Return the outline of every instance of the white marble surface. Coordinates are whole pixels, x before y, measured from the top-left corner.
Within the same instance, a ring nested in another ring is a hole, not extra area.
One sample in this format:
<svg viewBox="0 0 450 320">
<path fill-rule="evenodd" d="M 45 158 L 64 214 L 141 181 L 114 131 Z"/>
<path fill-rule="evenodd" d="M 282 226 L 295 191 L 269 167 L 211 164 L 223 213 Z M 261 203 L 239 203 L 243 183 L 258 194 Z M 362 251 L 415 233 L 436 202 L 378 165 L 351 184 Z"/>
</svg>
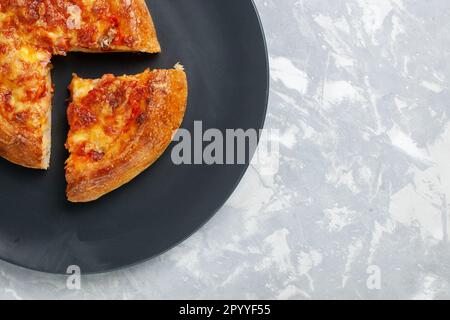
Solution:
<svg viewBox="0 0 450 320">
<path fill-rule="evenodd" d="M 319 298 L 450 298 L 450 248 L 449 244 L 450 160 L 450 0 L 256 0 L 267 35 L 271 61 L 272 85 L 267 127 L 281 129 L 281 167 L 275 176 L 260 175 L 257 167 L 252 167 L 228 203 L 201 231 L 177 248 L 152 261 L 122 271 L 83 278 L 81 291 L 67 290 L 65 278 L 28 271 L 0 262 L 0 298 L 195 298 L 288 298 L 292 299 Z M 379 271 L 379 290 L 367 285 L 368 269 Z"/>
</svg>

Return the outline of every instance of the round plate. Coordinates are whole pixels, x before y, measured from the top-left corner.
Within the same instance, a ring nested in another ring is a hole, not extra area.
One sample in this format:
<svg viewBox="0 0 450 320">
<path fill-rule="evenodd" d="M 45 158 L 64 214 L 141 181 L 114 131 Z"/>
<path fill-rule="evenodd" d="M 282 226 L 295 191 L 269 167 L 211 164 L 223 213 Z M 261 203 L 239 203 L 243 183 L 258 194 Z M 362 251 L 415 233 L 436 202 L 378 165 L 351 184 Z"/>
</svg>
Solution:
<svg viewBox="0 0 450 320">
<path fill-rule="evenodd" d="M 82 77 L 97 78 L 108 72 L 118 75 L 141 73 L 147 68 L 172 68 L 178 61 L 184 65 L 189 79 L 189 95 L 187 111 L 182 127 L 193 133 L 194 121 L 203 121 L 203 129 L 262 128 L 266 113 L 268 90 L 268 60 L 262 28 L 255 8 L 251 0 L 171 0 L 157 1 L 148 1 L 158 33 L 163 52 L 158 55 L 123 53 L 93 54 L 70 53 L 65 57 L 54 57 L 52 75 L 55 88 L 53 103 L 52 157 L 50 170 L 46 172 L 27 169 L 0 160 L 0 259 L 28 268 L 49 273 L 66 273 L 69 265 L 79 265 L 83 274 L 109 271 L 147 260 L 175 246 L 199 229 L 222 206 L 238 184 L 248 165 L 174 165 L 171 160 L 172 145 L 156 163 L 130 183 L 94 202 L 85 204 L 70 204 L 65 197 L 64 162 L 68 155 L 64 148 L 67 131 L 66 107 L 69 96 L 67 89 L 73 72 Z"/>
</svg>

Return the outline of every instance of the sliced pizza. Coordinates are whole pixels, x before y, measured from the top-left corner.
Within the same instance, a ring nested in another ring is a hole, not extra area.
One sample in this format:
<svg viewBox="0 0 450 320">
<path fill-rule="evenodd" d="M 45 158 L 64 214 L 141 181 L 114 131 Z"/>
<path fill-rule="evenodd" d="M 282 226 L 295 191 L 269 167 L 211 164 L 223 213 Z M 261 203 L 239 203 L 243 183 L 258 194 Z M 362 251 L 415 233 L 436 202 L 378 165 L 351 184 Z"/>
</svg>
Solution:
<svg viewBox="0 0 450 320">
<path fill-rule="evenodd" d="M 179 68 L 172 70 L 148 70 L 138 75 L 116 77 L 112 75 L 106 75 L 97 80 L 81 79 L 75 75 L 70 86 L 72 101 L 68 108 L 68 118 L 70 126 L 66 147 L 70 154 L 66 164 L 67 196 L 70 202 L 86 202 L 95 200 L 127 183 L 147 168 L 158 159 L 170 143 L 175 130 L 179 128 L 185 113 L 188 87 L 185 72 Z"/>
<path fill-rule="evenodd" d="M 44 169 L 48 167 L 50 152 L 50 127 L 52 87 L 50 77 L 50 53 L 45 50 L 39 50 L 31 46 L 21 44 L 14 50 L 9 49 L 14 45 L 14 41 L 7 42 L 1 38 L 0 43 L 0 155 L 10 161 L 27 167 Z"/>
<path fill-rule="evenodd" d="M 0 156 L 20 165 L 32 168 L 45 169 L 49 167 L 50 143 L 50 127 L 52 86 L 50 79 L 50 57 L 56 54 L 63 55 L 70 51 L 102 52 L 109 51 L 135 51 L 153 53 L 159 52 L 160 48 L 153 22 L 144 0 L 0 0 Z"/>
<path fill-rule="evenodd" d="M 70 51 L 104 52 L 105 51 L 136 51 L 152 53 L 157 53 L 161 50 L 151 16 L 144 0 L 96 0 L 82 1 L 78 0 L 66 8 L 69 15 L 66 25 L 68 30 Z"/>
</svg>

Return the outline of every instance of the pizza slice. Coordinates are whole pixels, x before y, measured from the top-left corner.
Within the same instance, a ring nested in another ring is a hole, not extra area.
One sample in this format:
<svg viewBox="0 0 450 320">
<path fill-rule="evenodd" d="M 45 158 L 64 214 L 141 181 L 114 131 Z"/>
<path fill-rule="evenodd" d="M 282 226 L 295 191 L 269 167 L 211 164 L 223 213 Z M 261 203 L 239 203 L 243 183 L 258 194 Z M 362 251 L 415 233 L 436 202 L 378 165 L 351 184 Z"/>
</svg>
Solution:
<svg viewBox="0 0 450 320">
<path fill-rule="evenodd" d="M 50 145 L 51 106 L 52 88 L 50 77 L 50 52 L 21 44 L 15 47 L 0 40 L 0 156 L 14 163 L 30 168 L 45 169 L 49 167 Z"/>
<path fill-rule="evenodd" d="M 156 53 L 161 50 L 152 18 L 144 0 L 22 0 L 20 1 L 0 1 L 0 29 L 4 29 L 6 36 L 6 31 L 13 34 L 18 40 L 50 51 L 54 54 L 65 54 L 71 51 L 102 52 L 107 51 L 130 51 Z"/>
<path fill-rule="evenodd" d="M 77 0 L 66 9 L 69 15 L 66 25 L 68 30 L 70 51 L 100 52 L 109 51 L 135 51 L 152 53 L 156 53 L 161 51 L 156 32 L 150 13 L 144 0 L 92 0 L 88 1 Z"/>
<path fill-rule="evenodd" d="M 185 72 L 180 68 L 173 70 L 147 70 L 140 75 L 116 77 L 112 75 L 106 75 L 97 80 L 81 79 L 75 75 L 69 88 L 72 95 L 72 101 L 68 108 L 68 117 L 70 128 L 66 145 L 70 155 L 66 163 L 67 197 L 70 202 L 85 202 L 92 201 L 127 183 L 155 162 L 169 145 L 175 130 L 179 128 L 185 113 L 187 97 L 187 82 Z"/>
<path fill-rule="evenodd" d="M 50 77 L 50 57 L 56 54 L 63 55 L 71 51 L 99 52 L 114 51 L 135 51 L 153 53 L 160 52 L 160 47 L 152 19 L 144 0 L 35 0 L 5 1 L 1 0 L 0 5 L 0 156 L 22 166 L 39 169 L 48 169 L 50 155 L 51 105 L 52 87 Z"/>
</svg>

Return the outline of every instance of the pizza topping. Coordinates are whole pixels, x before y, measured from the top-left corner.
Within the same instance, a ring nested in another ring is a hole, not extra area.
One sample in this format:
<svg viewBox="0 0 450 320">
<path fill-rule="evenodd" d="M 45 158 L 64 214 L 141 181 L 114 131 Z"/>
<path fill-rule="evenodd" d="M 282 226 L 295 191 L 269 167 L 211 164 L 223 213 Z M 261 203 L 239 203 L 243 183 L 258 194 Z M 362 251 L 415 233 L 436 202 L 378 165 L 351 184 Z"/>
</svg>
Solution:
<svg viewBox="0 0 450 320">
<path fill-rule="evenodd" d="M 12 98 L 12 92 L 9 90 L 4 91 L 6 92 L 0 92 L 0 106 L 2 106 L 2 110 L 3 108 L 6 112 L 10 112 L 13 111 L 13 108 L 11 104 Z"/>
<path fill-rule="evenodd" d="M 128 46 L 132 47 L 136 43 L 136 39 L 133 36 L 129 35 L 131 36 L 127 36 L 123 39 L 123 43 L 127 45 Z"/>
<path fill-rule="evenodd" d="M 105 50 L 110 48 L 111 45 L 113 41 L 118 33 L 116 29 L 114 28 L 110 28 L 107 33 L 106 35 L 102 36 L 99 40 L 99 44 L 101 48 Z"/>
<path fill-rule="evenodd" d="M 67 9 L 68 15 L 69 13 L 69 17 L 67 20 L 67 28 L 70 29 L 77 29 L 77 30 L 81 28 L 81 10 L 79 6 L 75 5 L 70 5 Z"/>
<path fill-rule="evenodd" d="M 84 108 L 80 106 L 74 105 L 70 105 L 69 108 L 71 111 L 69 115 L 69 119 L 74 119 L 74 127 L 77 128 L 85 128 L 91 126 L 96 123 L 97 119 L 95 115 L 87 108 Z"/>
<path fill-rule="evenodd" d="M 72 83 L 73 102 L 69 107 L 68 112 L 71 131 L 68 141 L 69 150 L 73 153 L 86 156 L 93 161 L 99 161 L 105 156 L 105 152 L 111 148 L 112 143 L 124 140 L 146 121 L 146 109 L 148 105 L 146 100 L 149 93 L 147 81 L 117 77 L 106 75 L 99 80 L 82 80 L 76 77 Z M 85 141 L 96 141 L 94 145 Z"/>
<path fill-rule="evenodd" d="M 97 32 L 97 27 L 94 25 L 90 25 L 81 29 L 78 34 L 78 43 L 82 46 L 88 47 L 93 45 L 96 43 L 95 40 L 95 36 Z"/>
<path fill-rule="evenodd" d="M 132 4 L 132 0 L 122 0 L 123 5 L 127 11 L 129 8 L 130 8 Z"/>
<path fill-rule="evenodd" d="M 140 125 L 141 125 L 145 122 L 146 118 L 146 114 L 144 113 L 142 113 L 138 115 L 136 119 L 136 122 Z"/>
<path fill-rule="evenodd" d="M 30 111 L 29 110 L 25 111 L 19 112 L 14 115 L 16 121 L 22 123 L 26 123 L 30 116 Z"/>
<path fill-rule="evenodd" d="M 66 22 L 66 16 L 62 5 L 48 5 L 46 6 L 45 7 L 45 12 L 43 15 L 43 19 L 47 25 L 49 27 L 54 28 L 59 26 L 63 26 Z M 74 13 L 76 13 L 76 9 L 75 8 Z"/>
<path fill-rule="evenodd" d="M 89 157 L 94 161 L 98 161 L 102 160 L 105 155 L 105 153 L 104 152 L 94 151 L 96 150 L 91 150 L 88 154 Z"/>
<path fill-rule="evenodd" d="M 0 54 L 6 54 L 8 51 L 8 46 L 5 44 L 0 44 Z"/>
<path fill-rule="evenodd" d="M 126 98 L 126 90 L 125 86 L 121 85 L 115 90 L 108 91 L 106 94 L 106 100 L 113 111 L 118 107 L 125 102 Z"/>
<path fill-rule="evenodd" d="M 186 76 L 182 70 L 148 70 L 141 74 L 133 76 L 115 76 L 107 75 L 97 80 L 81 79 L 75 76 L 70 87 L 73 101 L 68 110 L 70 129 L 66 146 L 70 154 L 66 164 L 67 194 L 70 202 L 85 202 L 94 200 L 128 182 L 158 159 L 170 143 L 174 130 L 180 126 L 185 110 L 187 94 Z M 77 123 L 80 116 L 79 111 L 95 114 L 97 122 L 89 127 L 79 127 Z"/>
<path fill-rule="evenodd" d="M 95 1 L 92 7 L 92 13 L 96 15 L 105 15 L 108 11 L 109 7 L 107 2 L 104 0 L 95 0 Z"/>
<path fill-rule="evenodd" d="M 38 87 L 32 88 L 27 88 L 26 91 L 26 100 L 29 101 L 36 102 L 42 98 L 46 95 L 48 91 L 46 83 L 41 83 Z"/>
<path fill-rule="evenodd" d="M 26 13 L 27 13 L 26 19 L 27 17 L 29 20 L 30 21 L 35 21 L 39 19 L 40 17 L 40 9 L 39 11 L 41 1 L 37 0 L 32 0 L 27 3 Z"/>
</svg>

